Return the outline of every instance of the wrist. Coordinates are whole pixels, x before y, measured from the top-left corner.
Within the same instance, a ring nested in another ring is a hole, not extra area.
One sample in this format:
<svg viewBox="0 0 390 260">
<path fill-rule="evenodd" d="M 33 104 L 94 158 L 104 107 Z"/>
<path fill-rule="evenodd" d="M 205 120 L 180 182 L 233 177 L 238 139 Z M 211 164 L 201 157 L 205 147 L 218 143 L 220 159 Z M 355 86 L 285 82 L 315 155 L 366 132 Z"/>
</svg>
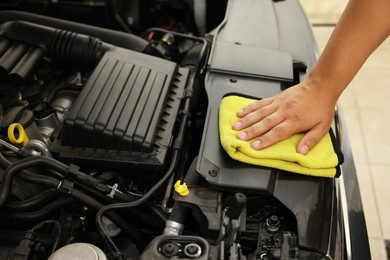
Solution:
<svg viewBox="0 0 390 260">
<path fill-rule="evenodd" d="M 311 92 L 317 95 L 322 97 L 327 100 L 333 104 L 335 104 L 342 93 L 346 86 L 336 79 L 336 77 L 325 77 L 320 74 L 315 72 L 316 71 L 311 71 L 306 79 L 301 83 L 302 87 Z"/>
</svg>

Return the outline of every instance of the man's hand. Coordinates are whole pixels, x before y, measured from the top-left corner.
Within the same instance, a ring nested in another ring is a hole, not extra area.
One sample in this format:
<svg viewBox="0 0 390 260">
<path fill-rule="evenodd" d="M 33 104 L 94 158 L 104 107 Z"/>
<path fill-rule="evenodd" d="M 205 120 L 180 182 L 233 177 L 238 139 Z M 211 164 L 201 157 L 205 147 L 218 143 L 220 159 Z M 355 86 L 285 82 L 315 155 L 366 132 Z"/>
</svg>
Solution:
<svg viewBox="0 0 390 260">
<path fill-rule="evenodd" d="M 297 147 L 297 152 L 304 154 L 308 153 L 321 139 L 329 130 L 331 124 L 333 119 L 337 98 L 333 98 L 326 92 L 326 88 L 317 88 L 307 85 L 303 82 L 280 93 L 274 97 L 262 99 L 251 104 L 236 113 L 241 119 L 232 125 L 232 129 L 239 131 L 245 130 L 237 134 L 237 138 L 241 140 L 250 140 L 254 139 L 250 145 L 255 149 L 262 149 L 289 137 L 296 133 L 302 132 L 306 132 L 305 136 L 301 139 Z"/>
</svg>

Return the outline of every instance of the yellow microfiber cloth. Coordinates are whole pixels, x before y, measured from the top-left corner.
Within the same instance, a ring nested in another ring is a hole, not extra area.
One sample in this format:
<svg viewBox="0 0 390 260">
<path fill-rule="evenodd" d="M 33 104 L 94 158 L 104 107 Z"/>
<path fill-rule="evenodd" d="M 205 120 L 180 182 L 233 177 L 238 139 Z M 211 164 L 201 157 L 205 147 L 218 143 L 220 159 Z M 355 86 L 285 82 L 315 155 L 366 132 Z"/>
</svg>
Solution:
<svg viewBox="0 0 390 260">
<path fill-rule="evenodd" d="M 336 167 L 343 162 L 341 151 L 335 151 L 331 137 L 329 133 L 306 155 L 299 154 L 296 150 L 296 147 L 303 134 L 296 134 L 271 146 L 261 150 L 255 150 L 250 146 L 250 142 L 237 139 L 236 136 L 239 132 L 232 129 L 232 125 L 240 119 L 236 116 L 237 111 L 256 100 L 238 96 L 225 96 L 221 102 L 219 112 L 219 122 L 220 140 L 221 144 L 230 157 L 236 160 L 246 163 L 261 166 L 269 167 L 296 173 L 320 177 L 336 177 Z"/>
</svg>

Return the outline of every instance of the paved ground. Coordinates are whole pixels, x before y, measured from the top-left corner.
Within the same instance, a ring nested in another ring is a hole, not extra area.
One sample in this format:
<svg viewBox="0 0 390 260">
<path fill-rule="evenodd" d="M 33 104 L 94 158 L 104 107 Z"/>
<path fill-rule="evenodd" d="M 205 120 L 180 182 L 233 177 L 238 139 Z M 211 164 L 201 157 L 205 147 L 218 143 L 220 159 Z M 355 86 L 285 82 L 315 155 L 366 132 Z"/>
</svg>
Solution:
<svg viewBox="0 0 390 260">
<path fill-rule="evenodd" d="M 312 23 L 314 24 L 327 23 L 336 23 L 340 16 L 348 1 L 346 0 L 300 0 L 300 1 Z"/>
</svg>

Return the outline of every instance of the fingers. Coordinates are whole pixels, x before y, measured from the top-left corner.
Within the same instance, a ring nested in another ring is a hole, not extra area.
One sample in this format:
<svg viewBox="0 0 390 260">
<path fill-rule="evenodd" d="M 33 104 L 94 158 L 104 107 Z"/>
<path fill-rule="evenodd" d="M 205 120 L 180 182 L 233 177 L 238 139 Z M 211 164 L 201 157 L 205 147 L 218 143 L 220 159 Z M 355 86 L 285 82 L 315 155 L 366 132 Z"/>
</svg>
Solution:
<svg viewBox="0 0 390 260">
<path fill-rule="evenodd" d="M 237 138 L 244 141 L 251 141 L 252 148 L 259 150 L 267 147 L 300 132 L 307 132 L 296 147 L 297 152 L 303 154 L 307 154 L 321 139 L 328 131 L 334 116 L 334 108 L 336 100 L 331 97 L 327 99 L 322 92 L 310 91 L 306 87 L 301 84 L 290 88 L 270 98 L 263 99 L 252 103 L 240 110 L 237 114 L 239 121 L 233 124 L 232 129 L 238 131 Z"/>
<path fill-rule="evenodd" d="M 279 126 L 278 125 L 283 122 L 284 118 L 285 117 L 282 117 L 276 113 L 275 113 L 271 115 L 264 118 L 265 119 L 256 120 L 256 123 L 253 124 L 249 127 L 243 132 L 239 133 L 237 136 L 238 139 L 243 140 L 250 140 L 254 138 L 262 135 L 266 133 L 271 130 L 280 133 L 282 132 Z M 277 128 L 276 131 L 272 129 Z"/>
<path fill-rule="evenodd" d="M 288 121 L 284 121 L 270 129 L 269 131 L 264 134 L 260 136 L 254 141 L 250 144 L 253 149 L 259 150 L 265 148 L 274 144 L 291 136 L 296 132 L 294 127 L 293 129 Z"/>
<path fill-rule="evenodd" d="M 287 138 L 294 134 L 294 131 L 298 131 L 300 126 L 300 117 L 294 113 L 289 111 L 291 107 L 291 101 L 283 102 L 283 104 L 275 105 L 271 99 L 265 99 L 252 103 L 239 112 L 247 114 L 237 122 L 233 124 L 232 129 L 237 131 L 246 130 L 237 134 L 238 139 L 246 141 L 256 138 L 258 139 L 251 144 L 254 149 L 261 149 L 271 145 L 279 141 Z"/>
<path fill-rule="evenodd" d="M 257 123 L 257 122 L 261 122 L 264 118 L 265 123 L 269 125 L 272 125 L 271 118 L 266 118 L 271 115 L 276 111 L 276 107 L 270 106 L 267 105 L 254 110 L 243 117 L 237 122 L 236 122 L 232 125 L 232 129 L 238 131 L 253 125 Z M 245 113 L 249 112 L 246 108 Z M 252 110 L 254 108 L 248 108 Z"/>
<path fill-rule="evenodd" d="M 237 112 L 237 116 L 241 118 L 244 117 L 250 113 L 251 113 L 257 110 L 262 107 L 267 106 L 272 103 L 272 99 L 260 99 L 262 100 L 258 100 L 243 108 Z"/>
<path fill-rule="evenodd" d="M 324 127 L 320 125 L 317 125 L 304 135 L 300 141 L 297 146 L 297 152 L 305 155 L 306 154 L 324 137 L 329 130 L 329 128 Z"/>
<path fill-rule="evenodd" d="M 251 148 L 258 150 L 263 149 L 289 137 L 300 131 L 292 127 L 291 123 L 287 120 L 276 125 L 267 132 L 263 134 L 259 134 L 255 131 L 251 133 L 247 131 L 247 132 L 243 132 L 237 135 L 237 138 L 243 140 L 250 140 L 252 139 L 251 135 L 259 136 L 256 140 L 251 143 Z M 313 128 L 303 136 L 297 146 L 297 152 L 304 155 L 308 153 L 312 148 L 316 146 L 319 141 L 324 137 L 329 130 L 330 129 L 319 124 Z M 256 129 L 259 127 L 255 126 L 261 123 L 259 123 L 250 127 Z M 244 139 L 241 135 L 245 133 Z"/>
<path fill-rule="evenodd" d="M 246 130 L 237 134 L 238 139 L 246 141 L 259 137 L 250 145 L 255 149 L 261 149 L 269 146 L 292 135 L 296 129 L 287 123 L 291 120 L 287 118 L 285 113 L 278 112 L 278 106 L 272 105 L 272 99 L 264 99 L 252 103 L 236 114 L 242 116 L 240 120 L 232 125 L 232 129 L 238 131 L 245 129 Z"/>
</svg>

